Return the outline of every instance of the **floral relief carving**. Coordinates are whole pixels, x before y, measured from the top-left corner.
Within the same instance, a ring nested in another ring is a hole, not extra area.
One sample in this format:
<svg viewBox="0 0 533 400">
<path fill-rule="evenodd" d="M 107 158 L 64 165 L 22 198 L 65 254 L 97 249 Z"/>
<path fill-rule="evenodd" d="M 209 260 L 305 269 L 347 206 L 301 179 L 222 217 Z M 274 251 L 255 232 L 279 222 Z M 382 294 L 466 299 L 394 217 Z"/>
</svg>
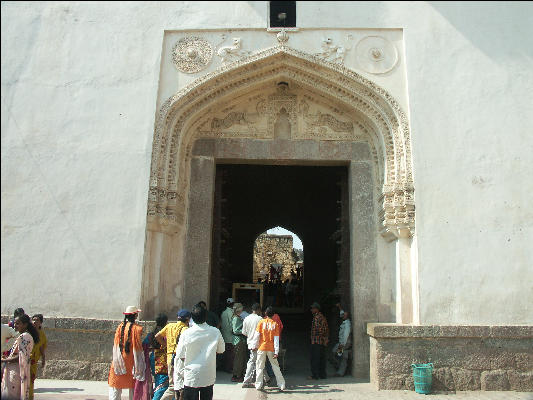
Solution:
<svg viewBox="0 0 533 400">
<path fill-rule="evenodd" d="M 357 140 L 355 131 L 361 132 L 371 146 L 378 168 L 376 179 L 380 188 L 382 209 L 380 213 L 381 231 L 384 236 L 410 235 L 414 229 L 414 192 L 412 178 L 411 155 L 408 120 L 398 103 L 388 92 L 362 76 L 338 63 L 324 62 L 317 57 L 294 49 L 281 44 L 253 54 L 229 64 L 224 65 L 191 83 L 166 101 L 159 110 L 154 135 L 148 214 L 171 223 L 178 223 L 184 214 L 186 199 L 178 198 L 169 203 L 168 192 L 187 193 L 190 148 L 196 137 L 205 134 L 199 129 L 191 129 L 191 121 L 217 103 L 223 97 L 227 98 L 234 93 L 242 93 L 248 87 L 272 80 L 285 81 L 305 92 L 314 93 L 324 98 L 338 109 L 348 109 L 355 115 L 362 117 L 356 120 L 352 119 L 353 136 L 350 140 Z M 237 114 L 226 122 L 214 122 L 221 126 L 232 121 L 233 125 L 229 129 L 237 128 L 250 118 L 258 127 L 265 121 L 260 118 L 268 118 L 266 130 L 257 134 L 272 138 L 276 117 L 283 108 L 287 113 L 293 133 L 297 131 L 299 113 L 305 112 L 305 106 L 298 102 L 298 97 L 286 87 L 265 98 L 259 98 L 244 111 L 235 108 L 234 113 L 244 112 L 243 119 Z M 321 111 L 320 116 L 316 111 L 309 114 L 314 116 L 314 121 L 332 132 L 336 129 L 348 129 L 349 122 L 339 115 Z M 155 188 L 162 191 L 168 198 L 155 200 L 152 194 Z M 215 116 L 222 121 L 230 114 Z M 250 117 L 250 113 L 255 114 L 256 120 Z M 203 128 L 212 126 L 204 123 Z"/>
<path fill-rule="evenodd" d="M 172 53 L 172 59 L 174 64 L 179 71 L 190 74 L 199 72 L 207 67 L 211 61 L 213 53 L 213 49 L 207 40 L 195 36 L 193 37 L 186 37 L 179 40 L 174 47 Z"/>
</svg>

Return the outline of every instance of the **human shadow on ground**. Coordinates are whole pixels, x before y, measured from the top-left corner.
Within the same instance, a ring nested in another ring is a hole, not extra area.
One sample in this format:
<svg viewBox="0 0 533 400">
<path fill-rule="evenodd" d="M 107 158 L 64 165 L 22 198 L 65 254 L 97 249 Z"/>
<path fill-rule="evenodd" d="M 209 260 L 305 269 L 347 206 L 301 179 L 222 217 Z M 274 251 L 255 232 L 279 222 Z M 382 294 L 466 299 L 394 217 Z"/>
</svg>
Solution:
<svg viewBox="0 0 533 400">
<path fill-rule="evenodd" d="M 285 391 L 281 392 L 276 388 L 269 388 L 265 391 L 270 394 L 273 393 L 289 393 L 312 394 L 330 393 L 341 392 L 345 391 L 337 388 L 332 388 L 326 384 L 293 384 L 291 385 L 287 385 Z"/>
<path fill-rule="evenodd" d="M 35 390 L 34 388 L 34 393 L 60 393 L 68 393 L 78 391 L 83 391 L 83 389 L 77 388 L 36 388 Z"/>
</svg>

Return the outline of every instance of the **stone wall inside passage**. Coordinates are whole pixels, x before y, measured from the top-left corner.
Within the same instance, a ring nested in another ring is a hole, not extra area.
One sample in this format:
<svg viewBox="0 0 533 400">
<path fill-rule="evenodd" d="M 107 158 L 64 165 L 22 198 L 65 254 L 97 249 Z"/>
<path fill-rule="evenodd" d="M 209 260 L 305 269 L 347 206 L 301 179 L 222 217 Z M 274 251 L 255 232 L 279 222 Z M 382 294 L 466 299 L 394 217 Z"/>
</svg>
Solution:
<svg viewBox="0 0 533 400">
<path fill-rule="evenodd" d="M 296 271 L 299 258 L 293 248 L 293 238 L 289 235 L 277 235 L 261 234 L 256 240 L 254 244 L 253 261 L 253 281 L 256 282 L 259 277 L 263 280 L 268 275 L 271 264 L 281 264 L 281 277 L 282 281 L 290 279 L 292 271 Z"/>
</svg>

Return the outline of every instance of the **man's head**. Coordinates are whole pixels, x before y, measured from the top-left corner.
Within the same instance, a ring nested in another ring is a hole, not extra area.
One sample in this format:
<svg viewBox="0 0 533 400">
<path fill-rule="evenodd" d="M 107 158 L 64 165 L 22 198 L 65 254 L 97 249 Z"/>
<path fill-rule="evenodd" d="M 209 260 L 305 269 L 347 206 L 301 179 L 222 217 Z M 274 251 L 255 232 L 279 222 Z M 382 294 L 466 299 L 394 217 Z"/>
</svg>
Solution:
<svg viewBox="0 0 533 400">
<path fill-rule="evenodd" d="M 168 318 L 166 314 L 162 313 L 159 313 L 155 320 L 156 321 L 156 325 L 160 327 L 164 327 L 167 323 L 168 322 Z"/>
<path fill-rule="evenodd" d="M 320 304 L 317 302 L 313 302 L 311 306 L 310 307 L 311 312 L 314 314 L 318 313 L 320 310 Z"/>
<path fill-rule="evenodd" d="M 261 305 L 258 303 L 254 303 L 252 306 L 252 312 L 257 315 L 261 315 L 261 310 L 262 312 Z"/>
<path fill-rule="evenodd" d="M 349 311 L 344 311 L 344 313 L 342 315 L 342 319 L 345 320 L 350 319 L 350 315 Z"/>
<path fill-rule="evenodd" d="M 226 302 L 228 308 L 233 308 L 234 303 L 234 299 L 230 297 L 230 298 L 227 299 Z"/>
<path fill-rule="evenodd" d="M 234 314 L 238 316 L 241 314 L 244 308 L 242 304 L 240 303 L 234 303 L 233 308 Z"/>
<path fill-rule="evenodd" d="M 190 320 L 191 316 L 191 312 L 185 309 L 182 309 L 178 311 L 177 316 L 179 321 L 186 323 Z"/>
<path fill-rule="evenodd" d="M 198 305 L 195 305 L 192 309 L 192 318 L 195 324 L 202 324 L 206 322 L 207 312 L 204 308 Z"/>
<path fill-rule="evenodd" d="M 201 300 L 203 301 L 201 301 L 197 304 L 199 305 L 205 309 L 207 309 L 207 305 L 205 301 Z"/>
<path fill-rule="evenodd" d="M 272 318 L 274 315 L 274 310 L 272 306 L 269 306 L 265 309 L 265 313 L 267 317 Z"/>
</svg>

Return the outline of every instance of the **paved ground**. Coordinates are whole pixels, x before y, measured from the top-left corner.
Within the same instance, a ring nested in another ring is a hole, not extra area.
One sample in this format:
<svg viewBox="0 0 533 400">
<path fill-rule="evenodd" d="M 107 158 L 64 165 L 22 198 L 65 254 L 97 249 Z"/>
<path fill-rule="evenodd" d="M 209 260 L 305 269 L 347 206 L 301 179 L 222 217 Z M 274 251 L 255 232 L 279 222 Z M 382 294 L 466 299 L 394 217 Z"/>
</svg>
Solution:
<svg viewBox="0 0 533 400">
<path fill-rule="evenodd" d="M 218 373 L 214 391 L 214 400 L 304 400 L 316 399 L 327 400 L 401 400 L 420 399 L 427 396 L 408 391 L 377 391 L 372 388 L 369 383 L 357 382 L 352 378 L 332 378 L 315 382 L 310 382 L 304 379 L 294 379 L 287 375 L 287 387 L 285 392 L 280 392 L 275 388 L 267 388 L 265 392 L 260 392 L 253 389 L 242 389 L 240 384 L 230 383 L 230 374 Z M 37 379 L 35 387 L 35 400 L 108 400 L 108 387 L 106 382 L 82 381 L 66 381 Z M 439 393 L 428 395 L 429 399 L 488 400 L 533 400 L 533 393 L 503 392 L 481 392 L 473 392 Z M 127 392 L 123 393 L 123 399 L 128 399 Z"/>
</svg>

